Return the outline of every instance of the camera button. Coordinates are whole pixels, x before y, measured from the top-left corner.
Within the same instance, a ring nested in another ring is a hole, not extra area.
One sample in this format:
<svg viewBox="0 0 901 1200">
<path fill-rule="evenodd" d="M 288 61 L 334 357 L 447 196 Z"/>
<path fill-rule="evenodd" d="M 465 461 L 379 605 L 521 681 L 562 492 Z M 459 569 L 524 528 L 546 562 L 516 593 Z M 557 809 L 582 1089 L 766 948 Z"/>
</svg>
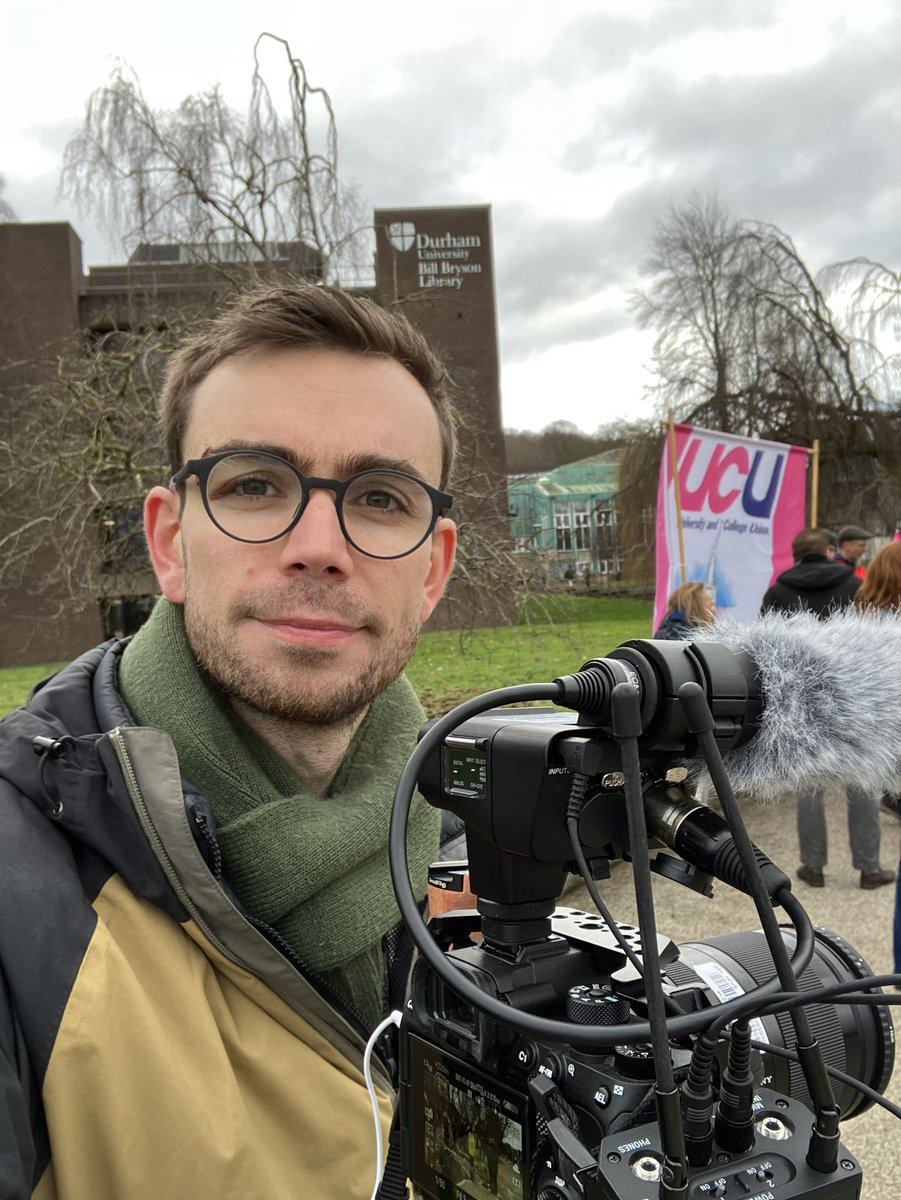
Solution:
<svg viewBox="0 0 901 1200">
<path fill-rule="evenodd" d="M 538 1072 L 556 1083 L 562 1080 L 564 1073 L 564 1068 L 560 1059 L 556 1054 L 545 1052 L 538 1063 Z"/>
<path fill-rule="evenodd" d="M 532 1043 L 524 1042 L 517 1048 L 515 1059 L 517 1066 L 527 1071 L 531 1071 L 536 1065 L 538 1058 L 538 1053 L 536 1048 Z"/>
</svg>

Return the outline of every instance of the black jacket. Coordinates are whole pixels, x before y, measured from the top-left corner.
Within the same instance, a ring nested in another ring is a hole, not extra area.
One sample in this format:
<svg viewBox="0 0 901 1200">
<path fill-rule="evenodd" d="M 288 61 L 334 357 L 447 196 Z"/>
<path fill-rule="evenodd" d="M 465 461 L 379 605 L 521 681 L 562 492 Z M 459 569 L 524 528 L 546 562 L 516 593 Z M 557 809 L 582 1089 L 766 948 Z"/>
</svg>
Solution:
<svg viewBox="0 0 901 1200">
<path fill-rule="evenodd" d="M 4 1200 L 214 1200 L 235 1195 L 274 1200 L 290 1195 L 369 1198 L 372 1186 L 373 1120 L 361 1070 L 366 1033 L 279 939 L 237 904 L 222 876 L 211 805 L 182 779 L 173 745 L 166 733 L 134 725 L 116 687 L 121 643 L 112 642 L 89 652 L 59 673 L 0 725 L 0 1197 Z M 386 938 L 386 1008 L 403 1003 L 412 947 L 401 929 Z M 391 1117 L 391 1065 L 376 1057 L 375 1074 L 384 1119 Z"/>
<path fill-rule="evenodd" d="M 788 613 L 808 610 L 821 617 L 826 617 L 832 612 L 850 605 L 862 582 L 849 565 L 830 561 L 823 555 L 807 555 L 791 568 L 781 574 L 763 597 L 761 612 L 780 611 Z"/>
<path fill-rule="evenodd" d="M 698 634 L 698 626 L 689 623 L 683 611 L 679 610 L 668 614 L 661 622 L 654 635 L 654 639 L 661 640 L 682 640 Z"/>
</svg>

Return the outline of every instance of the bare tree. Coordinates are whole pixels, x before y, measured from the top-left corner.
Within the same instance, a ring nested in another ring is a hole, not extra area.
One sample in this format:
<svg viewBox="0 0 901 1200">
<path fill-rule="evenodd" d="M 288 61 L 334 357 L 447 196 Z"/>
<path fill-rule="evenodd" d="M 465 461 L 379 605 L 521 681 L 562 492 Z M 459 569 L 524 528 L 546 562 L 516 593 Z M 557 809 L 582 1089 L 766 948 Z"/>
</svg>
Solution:
<svg viewBox="0 0 901 1200">
<path fill-rule="evenodd" d="M 144 244 L 177 243 L 205 263 L 259 263 L 282 257 L 285 245 L 303 243 L 318 253 L 324 278 L 333 282 L 362 267 L 369 247 L 369 230 L 359 194 L 339 181 L 336 121 L 328 91 L 310 83 L 305 68 L 285 40 L 265 32 L 255 42 L 250 102 L 244 114 L 228 106 L 218 86 L 188 96 L 171 112 L 153 108 L 144 95 L 138 78 L 126 65 L 117 66 L 108 82 L 89 97 L 83 127 L 66 147 L 61 187 L 80 207 L 119 232 L 127 251 Z M 280 86 L 267 82 L 266 61 L 281 60 Z"/>
<path fill-rule="evenodd" d="M 828 294 L 835 295 L 833 305 L 840 308 L 840 317 L 851 339 L 851 352 L 859 377 L 863 379 L 877 402 L 894 410 L 901 409 L 901 272 L 864 258 L 856 258 L 829 266 L 821 274 L 822 283 Z"/>
<path fill-rule="evenodd" d="M 197 270 L 183 293 L 143 287 L 137 274 L 125 306 L 99 313 L 86 334 L 44 361 L 12 364 L 2 380 L 4 417 L 0 445 L 0 587 L 29 589 L 62 605 L 155 591 L 139 521 L 146 488 L 165 479 L 166 466 L 156 430 L 155 405 L 162 362 L 194 320 L 218 306 L 231 290 L 270 270 L 335 279 L 347 268 L 365 231 L 360 199 L 338 180 L 336 123 L 329 93 L 309 82 L 305 68 L 284 40 L 265 33 L 255 43 L 249 105 L 242 115 L 227 105 L 218 87 L 189 96 L 172 112 L 151 108 L 135 75 L 122 66 L 89 98 L 83 127 L 66 148 L 61 187 L 121 234 L 127 249 L 173 242 Z"/>
<path fill-rule="evenodd" d="M 8 222 L 12 222 L 17 220 L 16 214 L 12 207 L 4 197 L 3 192 L 5 191 L 6 183 L 4 176 L 0 173 L 0 220 Z"/>
<path fill-rule="evenodd" d="M 660 407 L 672 409 L 681 420 L 727 432 L 805 445 L 818 438 L 821 446 L 823 519 L 876 519 L 891 525 L 901 497 L 901 437 L 896 425 L 897 393 L 884 386 L 898 362 L 880 352 L 872 334 L 898 314 L 897 276 L 875 263 L 842 264 L 815 277 L 801 258 L 791 239 L 774 225 L 732 220 L 715 200 L 694 201 L 672 212 L 657 230 L 645 270 L 652 282 L 632 298 L 639 324 L 657 330 L 654 358 Z M 835 317 L 826 295 L 842 285 L 848 309 L 844 322 Z"/>
<path fill-rule="evenodd" d="M 58 359 L 56 375 L 10 395 L 15 407 L 11 439 L 0 442 L 0 510 L 4 515 L 0 549 L 0 576 L 4 587 L 26 587 L 40 594 L 55 593 L 61 606 L 87 593 L 101 601 L 119 594 L 138 594 L 152 590 L 149 562 L 141 528 L 142 503 L 148 487 L 166 480 L 165 453 L 156 432 L 155 407 L 162 363 L 172 344 L 169 330 L 151 334 L 110 334 L 87 345 L 78 343 Z"/>
</svg>

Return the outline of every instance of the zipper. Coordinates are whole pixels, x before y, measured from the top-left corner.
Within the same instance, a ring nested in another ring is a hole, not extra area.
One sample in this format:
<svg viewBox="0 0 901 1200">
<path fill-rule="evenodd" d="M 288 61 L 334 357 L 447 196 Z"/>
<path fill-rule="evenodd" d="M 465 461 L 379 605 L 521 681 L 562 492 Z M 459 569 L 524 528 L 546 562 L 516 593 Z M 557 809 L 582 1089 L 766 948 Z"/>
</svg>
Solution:
<svg viewBox="0 0 901 1200">
<path fill-rule="evenodd" d="M 365 1026 L 359 1014 L 343 1000 L 334 994 L 334 990 L 305 963 L 286 939 L 273 927 L 262 919 L 248 914 L 247 918 L 254 927 L 259 930 L 307 981 L 313 984 L 314 988 L 322 994 L 329 1004 L 354 1026 L 364 1042 L 369 1039 Z"/>
<path fill-rule="evenodd" d="M 115 727 L 108 735 L 123 774 L 129 794 L 143 830 L 166 877 L 183 906 L 212 945 L 230 961 L 258 978 L 258 973 L 224 943 L 211 929 L 183 885 L 155 827 L 144 799 L 120 727 Z M 266 937 L 306 982 L 317 989 L 310 978 L 308 969 L 281 935 L 265 923 L 242 912 L 241 916 Z M 360 1052 L 360 1048 L 350 1041 L 345 1033 L 328 1021 L 317 1016 L 313 1026 L 327 1028 L 333 1036 L 333 1044 L 354 1059 Z M 388 1092 L 393 1091 L 389 1070 L 381 1063 L 383 1070 L 383 1087 L 386 1083 Z M 349 1010 L 348 1014 L 363 1033 L 363 1044 L 369 1039 L 362 1024 Z M 334 1006 L 333 1000 L 323 994 L 327 1004 Z M 330 992 L 323 983 L 323 990 Z"/>
<path fill-rule="evenodd" d="M 218 883 L 222 881 L 222 856 L 218 843 L 209 828 L 207 818 L 204 813 L 192 809 L 189 818 L 195 823 L 213 860 L 212 872 Z"/>
</svg>

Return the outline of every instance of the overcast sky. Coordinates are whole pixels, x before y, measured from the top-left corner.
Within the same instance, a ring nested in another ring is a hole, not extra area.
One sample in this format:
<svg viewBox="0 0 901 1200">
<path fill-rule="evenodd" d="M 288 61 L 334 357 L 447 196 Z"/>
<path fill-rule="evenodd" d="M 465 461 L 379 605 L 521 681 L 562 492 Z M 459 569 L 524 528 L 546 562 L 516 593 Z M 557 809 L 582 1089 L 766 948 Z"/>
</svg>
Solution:
<svg viewBox="0 0 901 1200">
<path fill-rule="evenodd" d="M 590 432 L 609 420 L 648 415 L 651 337 L 635 329 L 627 304 L 655 228 L 674 204 L 715 193 L 734 216 L 776 223 L 790 235 L 810 268 L 861 255 L 901 269 L 901 2 L 888 0 L 457 0 L 452 4 L 387 0 L 379 6 L 350 2 L 166 0 L 92 10 L 55 0 L 50 5 L 7 0 L 0 43 L 0 171 L 6 178 L 5 197 L 22 220 L 69 219 L 85 241 L 85 265 L 122 257 L 56 190 L 62 150 L 83 117 L 85 100 L 121 59 L 136 71 L 150 104 L 173 107 L 184 95 L 219 83 L 235 108 L 247 104 L 254 38 L 264 29 L 286 38 L 313 82 L 329 90 L 338 122 L 341 173 L 376 207 L 487 203 L 492 205 L 505 426 L 536 430 L 559 418 Z"/>
</svg>

